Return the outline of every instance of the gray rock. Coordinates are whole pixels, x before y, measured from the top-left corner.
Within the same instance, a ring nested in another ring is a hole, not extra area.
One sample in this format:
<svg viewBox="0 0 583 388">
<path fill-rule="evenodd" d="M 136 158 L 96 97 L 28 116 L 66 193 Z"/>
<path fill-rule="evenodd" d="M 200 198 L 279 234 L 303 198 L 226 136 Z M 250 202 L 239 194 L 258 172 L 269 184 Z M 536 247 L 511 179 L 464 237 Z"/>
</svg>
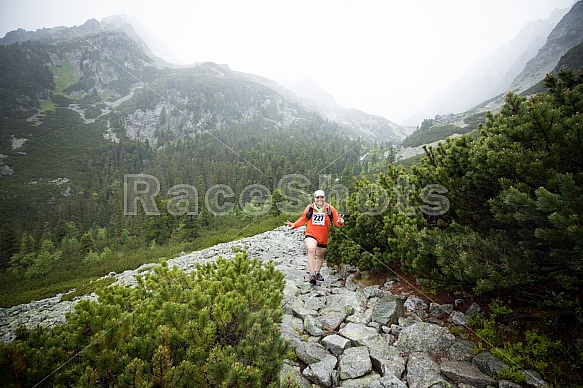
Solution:
<svg viewBox="0 0 583 388">
<path fill-rule="evenodd" d="M 299 338 L 304 329 L 302 320 L 296 317 L 287 314 L 283 314 L 282 322 L 280 328 L 282 335 L 286 338 Z"/>
<path fill-rule="evenodd" d="M 454 388 L 456 387 L 449 383 L 441 376 L 439 364 L 427 353 L 415 352 L 410 355 L 407 367 L 407 381 L 410 388 L 442 387 L 449 387 Z"/>
<path fill-rule="evenodd" d="M 495 380 L 480 371 L 480 369 L 474 364 L 464 361 L 444 361 L 440 366 L 442 373 L 447 377 L 457 384 L 462 383 L 478 388 L 484 388 L 495 384 Z"/>
<path fill-rule="evenodd" d="M 298 386 L 301 388 L 311 388 L 312 384 L 307 378 L 303 376 L 301 372 L 288 363 L 284 362 L 281 369 L 279 377 L 280 386 Z"/>
<path fill-rule="evenodd" d="M 351 346 L 351 341 L 348 339 L 336 334 L 335 334 L 324 337 L 321 342 L 324 347 L 334 355 L 338 356 L 342 354 L 344 350 Z"/>
<path fill-rule="evenodd" d="M 282 300 L 282 307 L 285 313 L 288 314 L 293 315 L 293 310 L 296 309 L 304 308 L 304 303 L 300 298 L 296 296 L 284 295 L 283 299 Z"/>
<path fill-rule="evenodd" d="M 293 315 L 303 320 L 306 316 L 310 315 L 314 316 L 319 314 L 316 310 L 310 310 L 303 307 L 298 307 L 294 306 L 293 305 L 292 310 Z"/>
<path fill-rule="evenodd" d="M 541 388 L 551 388 L 551 386 L 547 382 L 543 380 L 539 373 L 533 370 L 524 370 L 520 373 L 525 376 L 527 380 L 526 384 L 530 387 Z"/>
<path fill-rule="evenodd" d="M 377 360 L 371 358 L 373 362 L 373 366 L 376 370 L 380 372 L 383 377 L 386 376 L 392 375 L 400 379 L 401 379 L 404 374 L 406 370 L 406 365 L 407 361 L 405 357 L 402 356 L 400 351 L 396 347 L 390 346 L 388 356 L 382 359 Z"/>
<path fill-rule="evenodd" d="M 366 325 L 371 322 L 372 316 L 372 309 L 367 309 L 364 313 L 358 312 L 348 316 L 346 319 L 347 324 L 348 323 L 361 323 Z"/>
<path fill-rule="evenodd" d="M 303 374 L 306 377 L 311 381 L 322 386 L 327 387 L 332 387 L 332 374 L 337 363 L 337 358 L 330 354 L 320 361 L 316 363 L 311 364 L 306 368 L 304 369 Z"/>
<path fill-rule="evenodd" d="M 404 298 L 397 296 L 386 296 L 379 299 L 375 305 L 372 312 L 372 321 L 376 322 L 382 325 L 389 326 L 392 324 L 397 322 L 399 317 L 403 317 L 403 310 Z"/>
<path fill-rule="evenodd" d="M 364 296 L 369 299 L 374 298 L 380 298 L 391 295 L 392 294 L 388 291 L 380 289 L 380 285 L 375 285 L 371 286 L 365 287 L 363 289 Z"/>
<path fill-rule="evenodd" d="M 400 334 L 403 328 L 404 327 L 402 327 L 398 325 L 391 325 L 390 328 L 389 333 L 394 335 L 397 336 Z"/>
<path fill-rule="evenodd" d="M 399 328 L 402 329 L 420 321 L 414 317 L 410 316 L 412 317 L 401 317 L 399 318 L 397 323 Z M 392 328 L 395 325 L 391 325 Z"/>
<path fill-rule="evenodd" d="M 341 312 L 350 315 L 357 311 L 363 313 L 366 309 L 366 298 L 362 292 L 352 291 L 341 289 L 337 289 L 340 291 L 336 294 L 332 294 L 327 297 L 327 303 L 326 307 L 320 310 L 320 314 L 326 314 L 330 312 Z"/>
<path fill-rule="evenodd" d="M 347 348 L 339 358 L 339 363 L 338 367 L 339 373 L 340 380 L 353 379 L 363 376 L 372 370 L 372 365 L 369 353 L 368 348 L 364 346 Z"/>
<path fill-rule="evenodd" d="M 372 363 L 376 370 L 380 372 L 384 375 L 385 374 L 383 365 L 388 361 L 393 361 L 393 357 L 397 351 L 399 352 L 397 348 L 390 346 L 384 337 L 379 334 L 377 335 L 373 335 L 363 340 L 363 345 L 368 348 Z"/>
<path fill-rule="evenodd" d="M 319 343 L 303 342 L 298 346 L 296 347 L 295 352 L 298 358 L 302 361 L 307 364 L 312 364 L 321 361 L 331 354 Z"/>
<path fill-rule="evenodd" d="M 472 363 L 473 363 L 484 373 L 489 376 L 496 376 L 501 370 L 505 368 L 509 368 L 509 366 L 501 360 L 496 357 L 489 352 L 488 351 L 481 352 L 472 359 Z"/>
<path fill-rule="evenodd" d="M 454 304 L 445 304 L 441 305 L 441 307 L 446 313 L 446 314 L 450 314 L 454 309 Z"/>
<path fill-rule="evenodd" d="M 452 311 L 450 315 L 449 320 L 454 324 L 460 326 L 466 326 L 467 322 L 467 318 L 464 313 L 463 313 L 459 311 Z"/>
<path fill-rule="evenodd" d="M 379 379 L 372 382 L 369 386 L 371 388 L 407 388 L 407 385 L 402 381 L 393 375 L 386 375 Z"/>
<path fill-rule="evenodd" d="M 351 340 L 354 346 L 365 346 L 372 338 L 380 335 L 376 329 L 369 327 L 359 323 L 349 323 L 339 331 L 340 335 Z"/>
<path fill-rule="evenodd" d="M 403 307 L 410 311 L 420 310 L 424 310 L 428 309 L 428 307 L 426 303 L 421 298 L 417 297 L 409 297 L 404 303 Z"/>
<path fill-rule="evenodd" d="M 303 324 L 305 330 L 311 335 L 317 337 L 321 336 L 325 333 L 323 332 L 321 322 L 313 316 L 312 315 L 308 315 L 304 317 Z"/>
<path fill-rule="evenodd" d="M 330 311 L 330 312 L 320 315 L 316 317 L 319 321 L 323 330 L 327 332 L 331 332 L 336 331 L 345 320 L 348 314 L 344 312 L 334 311 Z"/>
<path fill-rule="evenodd" d="M 354 274 L 350 274 L 346 279 L 344 287 L 348 290 L 353 291 L 355 291 L 358 287 L 358 286 L 354 281 L 355 276 Z"/>
<path fill-rule="evenodd" d="M 304 306 L 306 309 L 313 310 L 320 310 L 320 309 L 325 307 L 326 305 L 326 299 L 325 297 L 321 297 L 314 294 L 305 294 L 310 296 L 305 298 L 305 302 Z"/>
<path fill-rule="evenodd" d="M 430 316 L 438 318 L 441 318 L 449 314 L 452 311 L 448 311 L 445 309 L 440 305 L 436 303 L 430 303 L 429 310 Z"/>
<path fill-rule="evenodd" d="M 437 326 L 433 324 L 422 322 L 418 322 L 403 329 L 400 334 L 395 344 L 395 346 L 405 353 L 422 352 L 433 354 L 443 354 L 452 346 L 455 341 L 455 337 L 451 334 L 447 328 Z"/>
<path fill-rule="evenodd" d="M 498 388 L 521 388 L 523 387 L 519 384 L 515 383 L 511 381 L 505 380 L 499 380 L 498 383 Z"/>
<path fill-rule="evenodd" d="M 432 317 L 430 317 L 426 319 L 425 322 L 429 323 L 434 324 L 441 327 L 445 326 L 445 324 L 442 320 Z"/>
<path fill-rule="evenodd" d="M 480 312 L 481 310 L 480 306 L 477 303 L 473 302 L 466 311 L 465 313 L 467 317 L 470 317 Z"/>
<path fill-rule="evenodd" d="M 463 341 L 458 341 L 453 344 L 448 350 L 449 358 L 453 361 L 470 361 L 475 357 L 473 352 L 476 347 L 476 343 L 469 341 L 465 340 Z"/>
<path fill-rule="evenodd" d="M 354 379 L 350 379 L 341 381 L 340 386 L 343 388 L 358 388 L 369 387 L 381 378 L 379 374 L 373 371 L 362 377 Z"/>
</svg>

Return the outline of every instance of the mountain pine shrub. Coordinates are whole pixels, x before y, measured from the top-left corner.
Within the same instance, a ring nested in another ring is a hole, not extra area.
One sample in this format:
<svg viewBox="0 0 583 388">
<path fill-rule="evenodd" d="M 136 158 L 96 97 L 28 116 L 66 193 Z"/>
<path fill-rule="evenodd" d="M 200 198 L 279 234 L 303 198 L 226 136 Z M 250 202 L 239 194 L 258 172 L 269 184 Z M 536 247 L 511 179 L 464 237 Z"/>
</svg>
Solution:
<svg viewBox="0 0 583 388">
<path fill-rule="evenodd" d="M 138 285 L 134 287 L 111 286 L 99 292 L 99 302 L 84 300 L 79 302 L 74 313 L 69 314 L 66 323 L 50 329 L 41 327 L 31 330 L 21 329 L 13 343 L 0 346 L 0 377 L 4 383 L 15 386 L 33 386 L 37 384 L 55 386 L 132 386 L 189 387 L 249 386 L 256 387 L 276 386 L 283 358 L 287 357 L 291 347 L 280 335 L 279 324 L 282 318 L 281 302 L 284 283 L 283 273 L 275 271 L 273 263 L 263 265 L 257 260 L 250 260 L 245 253 L 238 253 L 232 261 L 218 258 L 216 262 L 197 266 L 196 270 L 188 274 L 164 262 L 149 274 L 138 278 Z"/>
<path fill-rule="evenodd" d="M 548 75 L 544 83 L 549 91 L 527 98 L 509 93 L 505 104 L 499 113 L 487 115 L 487 122 L 480 127 L 477 140 L 466 136 L 447 143 L 430 151 L 424 165 L 415 171 L 426 182 L 436 180 L 449 189 L 448 197 L 453 205 L 447 217 L 453 221 L 450 225 L 461 224 L 466 232 L 450 227 L 437 232 L 441 234 L 457 233 L 457 239 L 463 239 L 467 249 L 450 252 L 450 258 L 441 262 L 439 268 L 458 267 L 461 274 L 457 280 L 474 286 L 475 291 L 483 292 L 503 288 L 539 287 L 544 284 L 543 290 L 558 292 L 568 287 L 572 290 L 581 286 L 583 271 L 583 160 L 583 119 L 580 113 L 583 106 L 583 72 L 576 77 L 571 71 L 563 71 L 558 76 Z"/>
<path fill-rule="evenodd" d="M 399 262 L 403 269 L 421 278 L 428 278 L 443 289 L 471 289 L 480 294 L 500 289 L 515 290 L 528 288 L 542 295 L 580 289 L 583 276 L 583 95 L 583 73 L 576 75 L 569 71 L 563 71 L 556 76 L 550 74 L 544 82 L 548 91 L 526 98 L 509 92 L 502 110 L 496 114 L 488 113 L 486 123 L 479 126 L 477 137 L 466 135 L 445 141 L 434 148 L 428 148 L 421 164 L 407 172 L 390 165 L 375 183 L 389 192 L 384 212 L 375 214 L 363 212 L 363 199 L 358 203 L 359 190 L 352 194 L 348 202 L 351 218 L 344 228 L 334 231 L 329 257 L 334 261 L 358 265 L 362 269 L 387 267 L 391 262 Z M 446 196 L 450 204 L 446 213 L 438 216 L 423 214 L 421 193 L 424 187 L 437 184 L 447 189 Z M 368 200 L 378 203 L 374 195 L 368 195 Z"/>
</svg>

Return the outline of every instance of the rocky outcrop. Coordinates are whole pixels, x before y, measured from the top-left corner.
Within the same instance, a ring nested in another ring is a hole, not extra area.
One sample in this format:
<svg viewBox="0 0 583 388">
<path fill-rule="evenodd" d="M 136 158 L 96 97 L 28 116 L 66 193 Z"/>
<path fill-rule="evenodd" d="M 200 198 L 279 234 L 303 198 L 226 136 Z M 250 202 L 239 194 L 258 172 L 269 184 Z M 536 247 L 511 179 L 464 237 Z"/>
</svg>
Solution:
<svg viewBox="0 0 583 388">
<path fill-rule="evenodd" d="M 8 176 L 14 174 L 14 170 L 10 167 L 6 165 L 0 167 L 0 177 L 3 177 Z"/>
<path fill-rule="evenodd" d="M 511 89 L 518 93 L 522 92 L 539 82 L 549 73 L 553 71 L 562 56 L 570 49 L 583 42 L 583 30 L 581 27 L 581 21 L 583 17 L 583 1 L 578 1 L 556 26 L 548 36 L 545 45 L 538 51 L 537 55 L 526 64 L 524 70 L 514 79 Z"/>
<path fill-rule="evenodd" d="M 496 381 L 494 376 L 507 365 L 486 351 L 475 355 L 476 344 L 462 337 L 455 337 L 447 327 L 465 326 L 466 319 L 480 310 L 479 305 L 460 302 L 453 304 L 438 304 L 418 295 L 403 295 L 393 292 L 402 281 L 387 281 L 384 285 L 361 286 L 355 279 L 361 275 L 355 268 L 343 268 L 340 272 L 337 268 L 325 267 L 322 272 L 326 280 L 315 286 L 310 285 L 305 278 L 306 260 L 302 229 L 290 230 L 285 226 L 272 231 L 236 241 L 220 244 L 204 250 L 182 255 L 168 261 L 169 266 L 176 266 L 188 272 L 194 270 L 197 265 L 213 261 L 218 257 L 230 258 L 243 249 L 251 257 L 263 260 L 273 260 L 277 269 L 284 273 L 286 280 L 282 305 L 284 312 L 281 328 L 282 335 L 292 343 L 297 358 L 285 361 L 280 374 L 282 384 L 293 381 L 303 387 L 477 387 L 521 387 L 509 381 Z M 73 310 L 79 300 L 65 301 L 59 296 L 0 310 L 0 333 L 4 342 L 12 341 L 18 325 L 30 327 L 38 325 L 51 326 L 65 322 L 65 314 Z M 135 275 L 149 270 L 155 264 L 149 264 L 119 274 L 111 273 L 115 284 L 132 286 L 136 284 Z M 528 386 L 542 387 L 549 386 L 534 371 L 524 371 L 529 380 Z M 83 298 L 95 298 L 94 294 Z"/>
</svg>

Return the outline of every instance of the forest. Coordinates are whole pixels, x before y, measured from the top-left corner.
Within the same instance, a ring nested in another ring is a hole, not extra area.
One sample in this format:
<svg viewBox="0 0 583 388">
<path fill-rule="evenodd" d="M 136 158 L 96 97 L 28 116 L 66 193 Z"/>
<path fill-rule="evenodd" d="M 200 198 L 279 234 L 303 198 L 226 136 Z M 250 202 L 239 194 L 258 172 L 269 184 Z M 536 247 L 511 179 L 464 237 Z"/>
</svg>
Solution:
<svg viewBox="0 0 583 388">
<path fill-rule="evenodd" d="M 227 77 L 216 77 L 217 72 L 228 73 L 227 69 L 211 64 L 189 69 L 158 70 L 156 75 L 146 66 L 137 74 L 150 84 L 129 94 L 131 98 L 113 110 L 109 107 L 119 96 L 129 92 L 130 76 L 124 71 L 107 85 L 100 73 L 108 64 L 96 65 L 98 53 L 83 48 L 77 65 L 72 54 L 54 53 L 54 47 L 33 42 L 0 47 L 3 88 L 1 98 L 4 113 L 0 118 L 0 150 L 16 173 L 0 178 L 0 195 L 3 201 L 0 232 L 0 306 L 7 307 L 74 289 L 84 292 L 89 282 L 113 271 L 117 272 L 184 251 L 199 249 L 234 238 L 261 232 L 282 223 L 276 203 L 291 193 L 280 192 L 280 181 L 287 176 L 301 176 L 307 182 L 292 188 L 297 207 L 302 207 L 323 177 L 349 187 L 353 176 L 375 170 L 384 160 L 384 153 L 392 147 L 389 143 L 372 144 L 361 139 L 349 139 L 336 124 L 284 101 L 263 85 L 249 83 L 233 72 Z M 142 210 L 130 216 L 124 212 L 125 177 L 141 173 L 156 178 L 160 194 L 154 200 L 163 213 L 152 217 Z M 218 185 L 228 187 L 235 199 L 229 214 L 212 214 L 204 195 Z M 197 191 L 196 203 L 180 202 L 185 208 L 197 210 L 167 213 L 176 196 L 168 190 L 185 185 Z M 136 49 L 117 35 L 106 35 L 100 39 L 123 59 Z M 154 109 L 163 104 L 151 128 L 143 126 L 139 114 L 136 124 L 127 120 L 134 112 Z M 60 66 L 46 67 L 47 57 L 58 55 L 62 57 Z M 256 194 L 244 188 L 259 187 L 264 189 L 259 199 Z M 19 147 L 10 149 L 9 144 L 25 139 Z M 135 64 L 145 57 L 136 55 L 131 57 Z M 136 125 L 141 129 L 136 134 L 130 131 Z M 83 111 L 82 117 L 71 106 Z M 261 101 L 276 101 L 272 105 Z M 264 215 L 261 209 L 271 210 Z"/>
</svg>

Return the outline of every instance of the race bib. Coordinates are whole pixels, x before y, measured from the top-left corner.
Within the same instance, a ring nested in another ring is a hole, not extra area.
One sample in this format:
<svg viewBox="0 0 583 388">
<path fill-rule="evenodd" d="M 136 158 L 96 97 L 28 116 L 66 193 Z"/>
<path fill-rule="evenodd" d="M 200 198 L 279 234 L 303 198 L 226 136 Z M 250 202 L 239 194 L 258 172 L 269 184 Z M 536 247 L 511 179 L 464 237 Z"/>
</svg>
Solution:
<svg viewBox="0 0 583 388">
<path fill-rule="evenodd" d="M 314 225 L 323 226 L 325 225 L 325 221 L 326 213 L 314 213 L 312 217 L 312 224 Z"/>
</svg>

